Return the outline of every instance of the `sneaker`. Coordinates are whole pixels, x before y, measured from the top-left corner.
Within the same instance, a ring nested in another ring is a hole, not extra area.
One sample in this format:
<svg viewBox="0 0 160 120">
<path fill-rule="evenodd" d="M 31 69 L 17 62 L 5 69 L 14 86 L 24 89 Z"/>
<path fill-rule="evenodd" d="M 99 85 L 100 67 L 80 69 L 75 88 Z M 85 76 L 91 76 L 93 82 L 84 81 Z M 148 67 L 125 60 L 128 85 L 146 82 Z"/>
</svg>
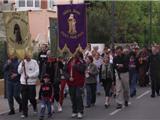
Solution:
<svg viewBox="0 0 160 120">
<path fill-rule="evenodd" d="M 99 92 L 97 92 L 97 95 L 100 96 L 102 94 Z"/>
<path fill-rule="evenodd" d="M 52 114 L 50 113 L 48 113 L 48 118 L 51 118 L 52 116 Z"/>
<path fill-rule="evenodd" d="M 16 111 L 12 110 L 8 113 L 8 115 L 12 115 L 16 113 L 14 112 Z"/>
<path fill-rule="evenodd" d="M 128 101 L 125 101 L 125 106 L 128 107 Z"/>
<path fill-rule="evenodd" d="M 121 109 L 122 108 L 122 104 L 117 104 L 116 110 L 117 109 Z"/>
<path fill-rule="evenodd" d="M 62 108 L 60 104 L 58 104 L 58 112 L 62 112 Z"/>
<path fill-rule="evenodd" d="M 37 114 L 38 112 L 37 108 L 36 110 L 35 108 L 33 111 L 34 114 Z"/>
<path fill-rule="evenodd" d="M 42 115 L 39 119 L 39 120 L 43 120 L 44 117 Z"/>
<path fill-rule="evenodd" d="M 86 105 L 85 108 L 90 108 L 91 106 L 90 105 Z"/>
<path fill-rule="evenodd" d="M 53 113 L 55 113 L 54 105 L 51 105 L 52 114 Z"/>
<path fill-rule="evenodd" d="M 114 93 L 113 98 L 116 98 L 116 94 L 115 95 Z"/>
<path fill-rule="evenodd" d="M 67 98 L 67 93 L 64 93 L 64 98 Z"/>
<path fill-rule="evenodd" d="M 21 117 L 22 118 L 27 118 L 27 115 L 22 114 Z"/>
<path fill-rule="evenodd" d="M 78 113 L 77 116 L 78 119 L 82 119 L 83 117 L 82 113 Z"/>
<path fill-rule="evenodd" d="M 19 112 L 22 112 L 22 105 L 19 105 Z"/>
<path fill-rule="evenodd" d="M 35 111 L 32 113 L 36 114 L 39 112 Z"/>
<path fill-rule="evenodd" d="M 159 95 L 160 97 L 160 95 L 159 91 L 156 92 L 158 97 Z"/>
<path fill-rule="evenodd" d="M 94 107 L 95 105 L 95 103 L 91 104 L 91 107 Z"/>
<path fill-rule="evenodd" d="M 155 95 L 153 94 L 151 94 L 151 98 L 155 98 Z"/>
<path fill-rule="evenodd" d="M 131 96 L 129 97 L 133 97 L 136 96 L 136 91 L 135 91 L 129 95 Z"/>
<path fill-rule="evenodd" d="M 77 113 L 72 113 L 71 117 L 73 118 L 77 117 Z"/>
<path fill-rule="evenodd" d="M 107 104 L 104 105 L 106 109 L 110 106 Z"/>
</svg>

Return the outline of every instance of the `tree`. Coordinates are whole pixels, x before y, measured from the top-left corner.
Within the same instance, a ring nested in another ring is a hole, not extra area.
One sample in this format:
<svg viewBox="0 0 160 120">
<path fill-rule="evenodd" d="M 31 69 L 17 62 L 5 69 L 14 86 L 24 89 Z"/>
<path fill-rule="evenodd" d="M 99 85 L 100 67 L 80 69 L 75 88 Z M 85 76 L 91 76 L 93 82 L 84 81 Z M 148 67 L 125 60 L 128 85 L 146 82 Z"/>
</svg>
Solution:
<svg viewBox="0 0 160 120">
<path fill-rule="evenodd" d="M 149 6 L 149 2 L 145 1 L 135 1 L 131 2 L 121 1 L 116 1 L 115 4 L 115 14 L 114 16 L 116 29 L 115 30 L 115 42 L 122 42 L 120 43 L 127 42 L 137 42 L 141 44 L 143 44 L 147 41 L 149 41 L 149 28 L 150 22 L 149 15 L 150 17 Z M 108 44 L 111 43 L 111 38 L 112 12 L 112 6 L 110 1 L 90 1 L 90 6 L 89 6 L 87 11 L 88 19 L 88 36 L 89 42 L 100 42 Z M 155 1 L 153 2 L 152 3 L 152 12 L 153 10 L 152 19 L 153 23 L 152 24 L 152 28 L 153 38 L 155 42 L 160 42 L 160 38 L 159 34 L 160 30 L 160 22 L 159 24 L 160 18 L 160 2 L 156 1 Z"/>
</svg>

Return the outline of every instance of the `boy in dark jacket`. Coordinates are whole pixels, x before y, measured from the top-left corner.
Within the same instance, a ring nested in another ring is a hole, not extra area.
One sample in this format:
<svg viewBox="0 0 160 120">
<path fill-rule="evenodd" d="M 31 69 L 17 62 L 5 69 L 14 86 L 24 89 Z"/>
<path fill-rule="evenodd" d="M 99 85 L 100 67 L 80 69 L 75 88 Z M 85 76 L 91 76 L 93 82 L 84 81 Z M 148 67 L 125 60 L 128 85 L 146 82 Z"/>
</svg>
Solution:
<svg viewBox="0 0 160 120">
<path fill-rule="evenodd" d="M 52 91 L 52 86 L 50 82 L 50 79 L 48 74 L 45 74 L 42 79 L 42 84 L 40 88 L 39 97 L 41 98 L 39 98 L 41 101 L 41 105 L 40 116 L 40 120 L 43 120 L 45 112 L 45 109 L 47 105 L 48 113 L 48 117 L 51 117 L 52 116 L 51 107 L 52 100 L 53 96 Z"/>
</svg>

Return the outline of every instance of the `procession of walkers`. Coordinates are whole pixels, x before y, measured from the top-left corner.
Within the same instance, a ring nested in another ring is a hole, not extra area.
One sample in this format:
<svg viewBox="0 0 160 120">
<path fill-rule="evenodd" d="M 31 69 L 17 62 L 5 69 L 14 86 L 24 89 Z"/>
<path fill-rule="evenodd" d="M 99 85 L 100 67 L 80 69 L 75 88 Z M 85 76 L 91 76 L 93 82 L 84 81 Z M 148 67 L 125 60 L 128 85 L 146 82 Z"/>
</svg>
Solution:
<svg viewBox="0 0 160 120">
<path fill-rule="evenodd" d="M 8 103 L 10 111 L 7 115 L 11 115 L 15 114 L 14 101 L 14 97 L 19 106 L 19 112 L 22 112 L 21 118 L 25 118 L 29 117 L 28 110 L 28 101 L 30 102 L 33 108 L 33 112 L 37 115 L 40 120 L 43 120 L 45 117 L 45 109 L 47 109 L 47 114 L 49 118 L 56 114 L 54 106 L 57 105 L 57 112 L 63 112 L 63 102 L 68 93 L 71 101 L 71 106 L 72 110 L 71 117 L 80 119 L 83 118 L 83 114 L 85 113 L 85 109 L 92 109 L 96 104 L 96 98 L 100 95 L 104 95 L 104 108 L 109 109 L 112 104 L 111 100 L 112 96 L 116 102 L 116 109 L 120 109 L 124 106 L 128 106 L 129 101 L 130 97 L 136 96 L 138 86 L 143 87 L 151 86 L 151 97 L 153 98 L 160 95 L 160 47 L 159 45 L 153 45 L 150 50 L 144 47 L 140 48 L 137 46 L 118 46 L 114 49 L 110 49 L 109 47 L 105 47 L 103 53 L 100 53 L 96 46 L 92 51 L 89 44 L 85 52 L 77 51 L 74 55 L 65 57 L 63 55 L 53 58 L 50 51 L 47 46 L 43 46 L 42 51 L 40 51 L 37 60 L 33 59 L 29 53 L 25 53 L 25 56 L 23 60 L 19 60 L 14 54 L 8 56 L 8 59 L 5 64 L 3 69 L 4 73 L 4 78 L 7 84 L 7 93 Z M 39 97 L 37 101 L 36 97 L 36 90 L 37 81 L 38 79 L 40 84 Z M 104 90 L 100 89 L 103 88 Z"/>
</svg>

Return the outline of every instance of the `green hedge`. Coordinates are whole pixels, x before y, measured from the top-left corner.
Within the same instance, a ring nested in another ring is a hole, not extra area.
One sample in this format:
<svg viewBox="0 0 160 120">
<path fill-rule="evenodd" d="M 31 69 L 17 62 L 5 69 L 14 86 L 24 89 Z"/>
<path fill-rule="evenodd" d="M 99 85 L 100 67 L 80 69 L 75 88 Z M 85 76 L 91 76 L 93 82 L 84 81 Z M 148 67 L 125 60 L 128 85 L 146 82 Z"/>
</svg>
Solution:
<svg viewBox="0 0 160 120">
<path fill-rule="evenodd" d="M 5 62 L 6 58 L 5 49 L 6 51 L 5 45 L 3 41 L 2 42 L 0 38 L 0 69 L 1 67 L 0 72 L 0 79 L 3 78 L 3 66 Z"/>
</svg>

